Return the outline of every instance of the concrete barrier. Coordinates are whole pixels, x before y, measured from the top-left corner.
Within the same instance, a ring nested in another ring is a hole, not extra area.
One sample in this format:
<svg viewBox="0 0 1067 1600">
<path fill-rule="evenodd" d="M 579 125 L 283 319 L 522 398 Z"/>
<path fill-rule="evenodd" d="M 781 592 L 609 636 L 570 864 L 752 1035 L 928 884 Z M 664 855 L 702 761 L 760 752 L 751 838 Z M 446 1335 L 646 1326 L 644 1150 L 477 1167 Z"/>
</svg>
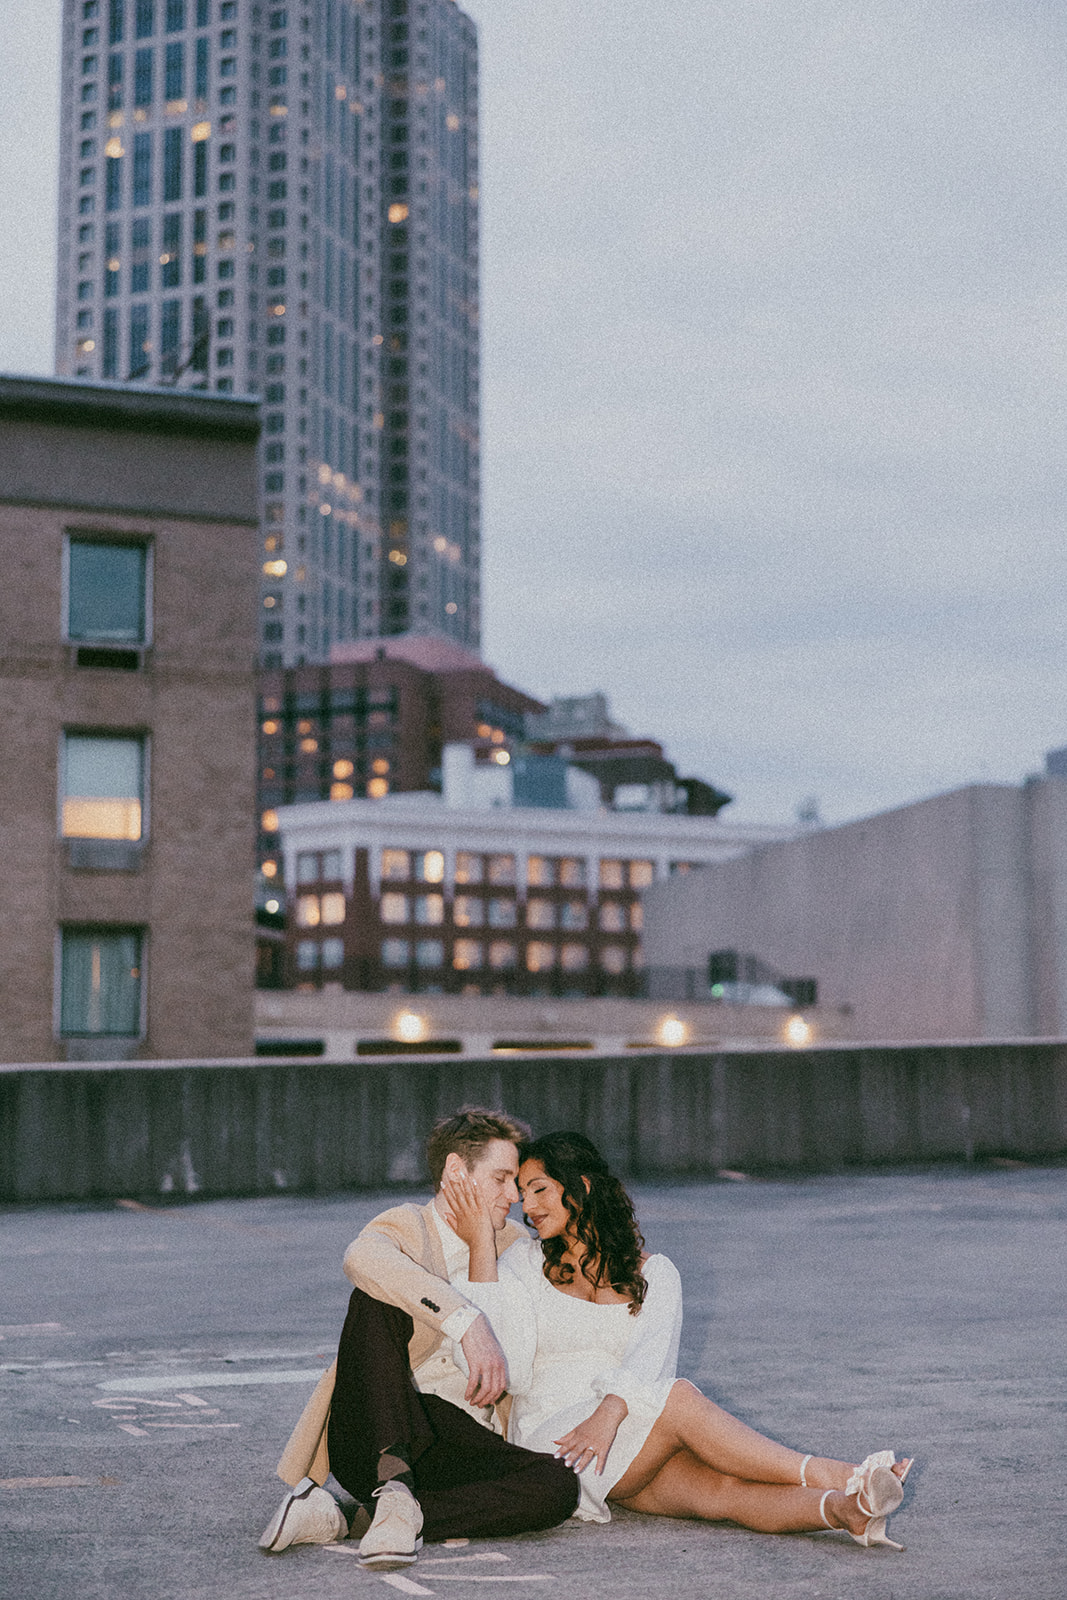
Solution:
<svg viewBox="0 0 1067 1600">
<path fill-rule="evenodd" d="M 632 1179 L 707 1178 L 724 1169 L 822 1171 L 862 1165 L 1001 1157 L 1048 1159 L 1067 1154 L 1067 1041 L 968 1044 L 831 1046 L 808 1051 L 658 1052 L 605 1055 L 332 1062 L 275 1060 L 0 1066 L 0 1201 L 11 1203 L 180 1193 L 213 1196 L 371 1189 L 423 1181 L 422 1142 L 435 1118 L 468 1103 L 505 1107 L 540 1131 L 579 1127 L 595 1141 L 621 1174 Z"/>
</svg>

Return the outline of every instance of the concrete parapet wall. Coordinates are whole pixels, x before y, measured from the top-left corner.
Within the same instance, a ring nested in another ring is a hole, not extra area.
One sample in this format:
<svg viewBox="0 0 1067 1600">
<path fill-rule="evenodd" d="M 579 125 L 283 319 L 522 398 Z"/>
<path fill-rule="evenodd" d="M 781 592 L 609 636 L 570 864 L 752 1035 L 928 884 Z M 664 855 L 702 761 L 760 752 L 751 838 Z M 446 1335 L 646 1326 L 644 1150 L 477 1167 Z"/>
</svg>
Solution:
<svg viewBox="0 0 1067 1600">
<path fill-rule="evenodd" d="M 505 1107 L 541 1132 L 559 1128 L 584 1129 L 623 1176 L 633 1179 L 710 1177 L 722 1169 L 822 1171 L 856 1165 L 984 1157 L 1050 1158 L 1067 1154 L 1067 1041 L 1009 1043 L 841 1046 L 805 1051 L 659 1052 L 606 1055 L 340 1063 L 275 1061 L 131 1063 L 0 1068 L 0 1201 L 11 1203 L 165 1194 L 242 1195 L 291 1191 L 317 1193 L 424 1181 L 421 1146 L 433 1119 L 468 1103 Z"/>
</svg>

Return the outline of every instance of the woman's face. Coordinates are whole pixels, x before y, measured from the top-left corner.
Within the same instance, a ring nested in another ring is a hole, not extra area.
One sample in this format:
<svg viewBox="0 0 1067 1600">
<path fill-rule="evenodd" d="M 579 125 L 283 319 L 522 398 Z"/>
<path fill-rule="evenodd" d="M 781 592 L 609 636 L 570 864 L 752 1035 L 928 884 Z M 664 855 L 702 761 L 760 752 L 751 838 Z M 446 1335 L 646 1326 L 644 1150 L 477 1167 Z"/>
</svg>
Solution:
<svg viewBox="0 0 1067 1600">
<path fill-rule="evenodd" d="M 572 1218 L 564 1203 L 562 1185 L 548 1175 L 539 1160 L 529 1159 L 522 1164 L 518 1178 L 518 1188 L 525 1216 L 542 1240 L 565 1235 L 572 1224 Z"/>
</svg>

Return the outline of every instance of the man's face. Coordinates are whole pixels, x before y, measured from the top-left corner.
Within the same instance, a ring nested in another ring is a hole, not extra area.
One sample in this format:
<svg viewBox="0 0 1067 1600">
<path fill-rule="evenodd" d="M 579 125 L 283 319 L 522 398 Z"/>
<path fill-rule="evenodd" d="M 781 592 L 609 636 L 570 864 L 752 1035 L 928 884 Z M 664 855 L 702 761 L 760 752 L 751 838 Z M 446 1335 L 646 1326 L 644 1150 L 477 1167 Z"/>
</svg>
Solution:
<svg viewBox="0 0 1067 1600">
<path fill-rule="evenodd" d="M 511 1206 L 519 1200 L 516 1182 L 519 1164 L 516 1146 L 507 1140 L 499 1139 L 488 1143 L 468 1167 L 469 1175 L 485 1201 L 496 1229 L 503 1227 Z"/>
</svg>

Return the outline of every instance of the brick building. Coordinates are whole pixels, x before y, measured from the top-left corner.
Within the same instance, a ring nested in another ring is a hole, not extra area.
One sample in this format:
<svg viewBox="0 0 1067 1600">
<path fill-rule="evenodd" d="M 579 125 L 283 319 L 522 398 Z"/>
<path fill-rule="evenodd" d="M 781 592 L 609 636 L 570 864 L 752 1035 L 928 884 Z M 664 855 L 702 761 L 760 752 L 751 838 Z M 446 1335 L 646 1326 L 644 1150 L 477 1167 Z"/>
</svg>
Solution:
<svg viewBox="0 0 1067 1600">
<path fill-rule="evenodd" d="M 0 547 L 5 581 L 0 591 L 0 732 L 7 755 L 0 776 L 0 927 L 0 1055 L 8 1061 L 235 1055 L 251 1051 L 254 935 L 249 893 L 254 857 L 257 409 L 254 403 L 88 382 L 0 377 Z"/>
</svg>

